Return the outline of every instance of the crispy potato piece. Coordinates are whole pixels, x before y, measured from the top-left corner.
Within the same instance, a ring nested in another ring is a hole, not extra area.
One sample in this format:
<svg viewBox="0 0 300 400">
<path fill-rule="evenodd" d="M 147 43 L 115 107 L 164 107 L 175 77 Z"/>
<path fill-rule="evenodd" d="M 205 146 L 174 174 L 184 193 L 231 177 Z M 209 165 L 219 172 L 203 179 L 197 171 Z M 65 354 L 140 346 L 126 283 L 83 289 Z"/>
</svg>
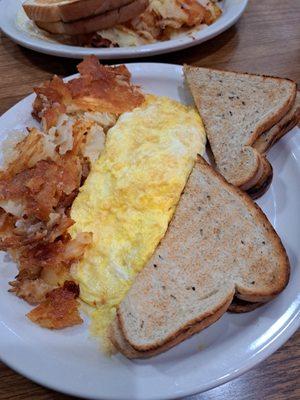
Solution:
<svg viewBox="0 0 300 400">
<path fill-rule="evenodd" d="M 194 26 L 203 22 L 205 18 L 205 15 L 210 12 L 205 9 L 198 1 L 194 0 L 176 0 L 176 3 L 179 8 L 183 10 L 186 15 L 186 19 L 184 23 L 184 25 L 190 26 Z"/>
<path fill-rule="evenodd" d="M 30 304 L 35 305 L 40 303 L 46 299 L 47 293 L 53 290 L 53 286 L 49 285 L 43 280 L 38 278 L 34 280 L 26 279 L 19 281 L 17 280 L 9 283 L 13 287 L 8 291 L 14 293 L 19 297 L 22 298 Z"/>
<path fill-rule="evenodd" d="M 33 105 L 33 115 L 39 120 L 44 119 L 46 129 L 50 128 L 56 124 L 60 115 L 64 113 L 73 113 L 77 111 L 91 111 L 112 113 L 118 115 L 124 112 L 129 111 L 138 106 L 144 101 L 144 97 L 137 86 L 132 85 L 130 82 L 131 75 L 125 66 L 114 67 L 101 65 L 96 56 L 89 56 L 77 66 L 81 76 L 64 84 L 63 80 L 56 76 L 50 81 L 35 89 L 37 96 Z"/>
<path fill-rule="evenodd" d="M 51 142 L 46 142 L 44 134 L 36 128 L 31 128 L 27 130 L 29 131 L 28 135 L 21 141 L 14 146 L 13 151 L 12 157 L 7 157 L 8 161 L 4 171 L 0 173 L 0 180 L 7 179 L 14 176 L 25 169 L 32 168 L 38 161 L 43 160 L 50 159 L 54 160 L 56 157 L 55 149 L 55 145 L 50 143 Z"/>
<path fill-rule="evenodd" d="M 78 307 L 78 303 L 76 300 L 79 294 L 79 287 L 73 281 L 66 281 L 63 287 L 55 289 L 46 294 L 46 299 L 26 315 L 33 322 L 45 328 L 52 329 L 61 329 L 80 324 L 83 322 L 79 314 Z"/>
<path fill-rule="evenodd" d="M 38 283 L 44 282 L 48 287 L 48 291 L 52 288 L 62 285 L 64 281 L 71 279 L 69 273 L 72 263 L 80 260 L 84 254 L 85 249 L 90 245 L 92 238 L 92 234 L 88 233 L 79 233 L 75 239 L 71 240 L 70 236 L 66 234 L 60 239 L 53 243 L 43 242 L 31 247 L 26 246 L 18 250 L 15 256 L 18 259 L 19 273 L 15 281 L 9 283 L 13 288 L 9 290 L 29 302 L 38 302 L 42 300 L 38 285 Z M 29 281 L 33 282 L 38 281 L 30 286 Z M 29 294 L 29 288 L 33 290 Z M 47 288 L 44 285 L 43 289 Z"/>
<path fill-rule="evenodd" d="M 0 206 L 5 210 L 8 202 L 12 201 L 22 205 L 26 218 L 34 217 L 41 221 L 47 221 L 51 212 L 54 212 L 55 208 L 67 198 L 73 191 L 77 191 L 80 185 L 81 175 L 81 167 L 79 159 L 76 157 L 67 155 L 56 162 L 49 160 L 43 160 L 39 161 L 32 168 L 26 169 L 18 173 L 10 179 L 4 176 L 0 181 Z"/>
<path fill-rule="evenodd" d="M 137 86 L 131 84 L 130 81 L 131 76 L 127 68 L 123 65 L 115 67 L 107 67 L 100 64 L 96 56 L 90 56 L 77 66 L 81 76 L 67 83 L 72 95 L 73 101 L 78 108 L 85 110 L 106 112 L 120 115 L 120 114 L 133 109 L 143 103 L 144 97 Z"/>
<path fill-rule="evenodd" d="M 148 41 L 153 42 L 157 40 L 169 40 L 173 34 L 183 29 L 195 27 L 201 24 L 205 24 L 209 25 L 215 21 L 221 14 L 221 9 L 215 4 L 210 1 L 206 8 L 196 0 L 168 0 L 164 1 L 156 1 L 150 2 L 150 4 L 146 11 L 123 26 L 133 30 L 134 34 L 140 35 L 141 37 L 145 37 Z"/>
<path fill-rule="evenodd" d="M 62 284 L 66 279 L 70 279 L 69 272 L 71 266 L 74 262 L 78 261 L 83 257 L 85 249 L 91 244 L 92 238 L 92 233 L 79 233 L 76 238 L 71 241 L 69 236 L 65 242 L 60 242 L 58 246 L 55 241 L 55 247 L 52 251 L 47 250 L 44 254 L 46 257 L 43 262 L 43 268 L 41 272 L 41 277 L 46 283 L 54 285 Z"/>
</svg>

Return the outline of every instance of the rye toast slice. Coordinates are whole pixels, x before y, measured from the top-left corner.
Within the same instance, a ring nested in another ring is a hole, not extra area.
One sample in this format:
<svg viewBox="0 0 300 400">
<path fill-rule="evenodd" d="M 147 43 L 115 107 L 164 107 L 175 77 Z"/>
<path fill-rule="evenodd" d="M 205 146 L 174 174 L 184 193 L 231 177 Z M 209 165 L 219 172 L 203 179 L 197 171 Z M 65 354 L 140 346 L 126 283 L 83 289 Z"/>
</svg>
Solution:
<svg viewBox="0 0 300 400">
<path fill-rule="evenodd" d="M 60 21 L 67 22 L 78 20 L 107 12 L 118 8 L 130 3 L 133 0 L 47 0 L 49 1 L 41 0 L 28 0 L 23 3 L 24 11 L 31 20 L 45 22 L 56 22 Z"/>
<path fill-rule="evenodd" d="M 144 351 L 140 351 L 136 350 L 124 336 L 118 317 L 113 322 L 111 328 L 111 340 L 116 349 L 124 355 L 129 358 L 148 358 L 159 354 L 166 351 L 197 333 L 201 331 L 209 326 L 218 320 L 228 309 L 232 301 L 232 296 L 230 295 L 219 307 L 214 310 L 215 312 L 210 315 L 208 314 L 203 318 L 199 321 L 195 321 L 192 325 L 187 327 L 162 345 L 162 346 L 153 348 L 150 350 Z"/>
<path fill-rule="evenodd" d="M 267 157 L 262 157 L 262 161 L 264 169 L 264 170 L 260 178 L 251 188 L 247 190 L 248 195 L 254 200 L 260 197 L 267 191 L 271 184 L 273 177 L 273 169 L 271 165 L 266 158 Z"/>
<path fill-rule="evenodd" d="M 226 312 L 234 297 L 254 303 L 269 301 L 284 289 L 289 280 L 289 260 L 280 239 L 263 213 L 247 195 L 235 187 L 229 184 L 200 157 L 190 176 L 167 232 L 154 254 L 136 280 L 118 309 L 116 318 L 111 328 L 111 339 L 118 349 L 128 357 L 148 357 L 166 350 L 212 324 Z"/>
<path fill-rule="evenodd" d="M 257 151 L 263 155 L 264 171 L 260 178 L 252 187 L 247 190 L 247 192 L 251 197 L 252 199 L 256 199 L 260 197 L 267 191 L 271 184 L 273 176 L 273 170 L 271 165 L 265 157 L 265 153 L 282 137 L 286 134 L 299 123 L 300 119 L 300 93 L 297 92 L 295 103 L 289 112 L 276 124 L 272 128 L 267 131 L 262 133 L 254 143 L 253 146 Z"/>
<path fill-rule="evenodd" d="M 296 94 L 296 84 L 290 80 L 286 79 L 240 73 L 187 66 L 184 66 L 184 72 L 187 82 L 205 126 L 209 141 L 218 170 L 225 177 L 227 181 L 245 190 L 251 189 L 254 180 L 258 181 L 263 170 L 261 155 L 253 146 L 258 137 L 273 126 L 290 110 L 294 103 Z"/>
<path fill-rule="evenodd" d="M 269 130 L 261 134 L 254 143 L 253 146 L 256 150 L 262 154 L 264 153 L 274 144 L 282 137 L 298 124 L 299 124 L 300 120 L 300 93 L 298 90 L 296 97 L 295 102 L 293 106 L 287 114 L 276 124 Z"/>
<path fill-rule="evenodd" d="M 109 10 L 103 13 L 95 15 L 82 19 L 74 21 L 66 22 L 59 21 L 55 22 L 35 21 L 36 25 L 42 29 L 53 34 L 71 35 L 80 35 L 94 32 L 98 30 L 107 29 L 126 22 L 139 15 L 145 10 L 148 5 L 148 0 L 132 0 L 131 2 L 113 10 Z"/>
</svg>

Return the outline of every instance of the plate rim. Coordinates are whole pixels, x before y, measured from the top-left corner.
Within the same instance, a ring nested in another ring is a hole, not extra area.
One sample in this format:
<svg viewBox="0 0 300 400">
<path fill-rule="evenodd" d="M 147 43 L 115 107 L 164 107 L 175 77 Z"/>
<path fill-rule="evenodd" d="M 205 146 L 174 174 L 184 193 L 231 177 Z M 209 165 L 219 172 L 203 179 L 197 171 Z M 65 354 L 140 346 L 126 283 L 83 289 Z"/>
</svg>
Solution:
<svg viewBox="0 0 300 400">
<path fill-rule="evenodd" d="M 299 319 L 300 313 L 300 308 L 298 312 L 286 327 L 280 331 L 275 339 L 274 339 L 260 351 L 252 356 L 250 363 L 242 368 L 236 370 L 219 378 L 216 384 L 212 384 L 202 385 L 201 389 L 194 388 L 194 389 L 172 394 L 163 398 L 165 400 L 174 400 L 203 393 L 218 387 L 231 381 L 241 376 L 262 362 L 277 351 L 281 347 L 283 346 L 300 327 L 300 323 Z M 17 367 L 12 363 L 0 355 L 0 361 L 2 362 L 11 369 L 20 375 L 41 386 L 60 393 L 85 399 L 98 400 L 120 400 L 120 399 L 114 396 L 99 397 L 98 395 L 92 396 L 86 396 L 83 391 L 79 392 L 70 388 L 70 390 L 65 390 L 54 385 L 29 373 L 21 368 Z M 141 397 L 132 396 L 124 396 L 122 400 L 136 400 L 140 399 L 145 400 L 162 400 L 159 395 L 155 396 Z"/>
<path fill-rule="evenodd" d="M 224 372 L 222 376 L 213 382 L 209 382 L 205 385 L 193 385 L 191 389 L 174 393 L 164 397 L 164 399 L 175 399 L 179 397 L 188 396 L 203 392 L 219 386 L 236 378 L 251 369 L 271 355 L 289 339 L 300 326 L 300 293 L 296 299 L 296 306 L 295 311 L 280 328 L 266 343 L 263 347 L 253 353 L 251 357 L 244 361 L 242 366 L 228 373 Z M 57 386 L 48 382 L 44 379 L 36 376 L 17 366 L 7 358 L 0 354 L 0 359 L 12 369 L 29 379 L 52 390 L 58 391 L 70 395 L 93 399 L 99 399 L 98 393 L 94 396 L 86 396 L 83 391 L 78 391 L 71 388 L 66 390 L 61 387 L 59 381 Z M 175 75 L 182 74 L 182 66 L 174 64 L 156 63 L 147 62 L 145 63 L 128 63 L 124 64 L 130 69 L 135 70 L 141 67 L 165 69 L 166 71 L 172 69 Z M 160 400 L 159 395 L 153 396 L 154 395 L 137 397 L 131 395 L 130 397 L 123 396 L 123 400 L 141 399 L 146 400 Z M 21 103 L 28 100 L 34 94 L 31 93 L 13 106 L 0 116 L 0 124 L 4 116 L 11 111 Z M 114 396 L 100 397 L 104 400 L 119 400 Z M 73 74 L 64 79 L 71 79 L 79 74 Z M 300 167 L 300 159 L 294 154 L 297 163 Z M 299 141 L 300 144 L 300 136 Z"/>
<path fill-rule="evenodd" d="M 224 0 L 230 2 L 235 2 L 239 7 L 237 12 L 233 14 L 229 20 L 218 28 L 213 24 L 202 31 L 195 32 L 195 35 L 200 34 L 199 38 L 188 37 L 186 34 L 181 38 L 175 39 L 168 41 L 134 47 L 129 47 L 106 49 L 102 49 L 86 48 L 78 46 L 71 46 L 43 41 L 22 33 L 13 23 L 13 25 L 5 18 L 6 8 L 15 9 L 14 14 L 16 13 L 22 0 L 12 3 L 11 0 L 0 0 L 0 28 L 11 40 L 22 46 L 41 53 L 62 57 L 71 58 L 82 58 L 86 55 L 93 54 L 104 60 L 114 59 L 148 57 L 152 55 L 156 55 L 165 54 L 181 50 L 198 45 L 219 35 L 236 23 L 242 16 L 248 4 L 248 0 Z M 210 29 L 209 33 L 202 36 L 200 32 L 204 32 Z"/>
</svg>

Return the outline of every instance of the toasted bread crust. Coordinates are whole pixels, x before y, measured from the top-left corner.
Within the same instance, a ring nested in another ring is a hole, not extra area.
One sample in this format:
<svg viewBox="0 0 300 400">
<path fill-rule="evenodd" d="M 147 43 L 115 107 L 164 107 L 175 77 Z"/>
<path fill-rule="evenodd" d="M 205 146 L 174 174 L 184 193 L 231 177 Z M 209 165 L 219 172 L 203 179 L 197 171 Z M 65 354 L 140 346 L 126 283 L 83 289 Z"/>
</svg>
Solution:
<svg viewBox="0 0 300 400">
<path fill-rule="evenodd" d="M 245 313 L 253 311 L 258 308 L 264 305 L 265 303 L 262 302 L 258 303 L 260 302 L 253 303 L 241 300 L 236 297 L 234 297 L 234 298 L 227 311 L 227 312 L 234 313 Z"/>
<path fill-rule="evenodd" d="M 253 133 L 246 144 L 247 145 L 252 146 L 255 141 L 261 134 L 269 129 L 279 122 L 282 118 L 292 107 L 294 105 L 297 93 L 297 87 L 296 83 L 292 80 L 288 78 L 284 78 L 261 74 L 260 76 L 263 78 L 271 78 L 278 81 L 278 82 L 283 81 L 290 81 L 293 85 L 293 92 L 292 96 L 283 103 L 281 108 L 278 110 L 277 114 L 273 116 L 273 117 L 263 124 L 260 124 L 257 128 Z M 226 74 L 230 74 L 233 76 L 237 74 L 245 76 L 254 77 L 259 75 L 253 73 L 233 71 L 224 70 L 216 68 L 213 69 L 209 68 L 206 69 L 210 71 L 226 72 Z M 190 71 L 198 67 L 190 66 L 186 64 L 183 66 L 185 75 L 186 75 L 186 72 Z"/>
<path fill-rule="evenodd" d="M 266 161 L 266 165 L 264 173 L 259 181 L 252 187 L 248 190 L 247 191 L 248 195 L 254 200 L 262 196 L 269 188 L 271 184 L 273 177 L 273 169 L 270 163 L 265 159 Z"/>
<path fill-rule="evenodd" d="M 197 71 L 200 70 L 200 72 L 209 76 L 215 73 L 224 74 L 224 80 L 229 79 L 249 78 L 254 77 L 264 80 L 272 79 L 275 87 L 280 84 L 289 86 L 288 95 L 272 109 L 271 109 L 267 118 L 262 117 L 260 121 L 254 123 L 254 128 L 246 141 L 241 145 L 241 150 L 249 145 L 253 149 L 252 153 L 253 163 L 242 163 L 242 153 L 231 151 L 234 155 L 233 161 L 237 160 L 235 165 L 239 165 L 237 171 L 233 169 L 231 164 L 227 165 L 226 169 L 223 165 L 223 170 L 220 166 L 224 163 L 225 158 L 221 159 L 222 151 L 218 149 L 218 157 L 214 156 L 217 166 L 222 174 L 232 183 L 236 186 L 240 187 L 244 190 L 248 190 L 253 186 L 257 184 L 261 177 L 258 172 L 260 167 L 259 162 L 259 155 L 253 145 L 256 139 L 264 132 L 276 124 L 292 107 L 295 101 L 296 93 L 296 83 L 288 79 L 279 78 L 270 76 L 245 73 L 239 73 L 231 71 L 225 71 L 213 69 L 207 69 L 197 68 L 185 65 L 184 70 L 188 85 L 193 95 L 197 107 L 201 115 L 201 106 L 200 95 L 197 91 L 198 83 Z M 215 134 L 208 129 L 207 132 L 213 153 L 218 148 L 218 144 L 219 139 L 214 138 Z M 226 108 L 221 108 L 220 114 L 226 115 Z M 211 99 L 207 95 L 206 106 Z M 241 154 L 240 160 L 238 160 L 238 154 Z M 221 124 L 218 119 L 217 127 Z M 218 108 L 211 111 L 218 112 Z M 274 99 L 277 94 L 272 94 Z M 229 121 L 230 117 L 226 117 Z M 206 124 L 205 117 L 204 124 Z M 216 77 L 213 78 L 217 81 Z"/>
<path fill-rule="evenodd" d="M 130 343 L 124 334 L 122 318 L 119 314 L 117 318 L 118 323 L 119 335 L 122 335 L 123 345 L 117 340 L 115 330 L 111 330 L 111 338 L 112 342 L 117 349 L 129 358 L 146 358 L 151 357 L 166 351 L 199 332 L 203 330 L 218 320 L 227 310 L 233 299 L 233 292 L 231 292 L 220 307 L 216 309 L 214 314 L 210 315 L 205 315 L 200 319 L 196 319 L 186 326 L 182 327 L 180 331 L 176 332 L 163 343 L 156 347 L 144 349 L 137 348 Z"/>
<path fill-rule="evenodd" d="M 232 74 L 233 76 L 237 74 L 251 77 L 252 76 L 254 77 L 259 76 L 263 78 L 269 78 L 281 80 L 285 80 L 289 81 L 294 84 L 296 83 L 292 80 L 288 78 L 283 78 L 271 75 L 259 74 L 246 72 L 242 72 L 234 70 L 230 70 L 230 71 L 219 68 L 205 68 L 211 71 L 224 72 L 229 73 L 227 74 Z M 197 67 L 186 64 L 183 65 L 183 66 L 185 70 L 189 69 L 193 69 L 197 68 Z"/>
<path fill-rule="evenodd" d="M 49 22 L 57 22 L 59 21 L 68 22 L 77 20 L 104 13 L 121 7 L 133 1 L 131 0 L 74 0 L 57 2 L 57 4 L 50 3 L 48 4 L 39 4 L 39 2 L 30 0 L 25 2 L 23 5 L 24 10 L 29 18 L 34 21 Z"/>
<path fill-rule="evenodd" d="M 197 163 L 198 161 L 207 167 L 211 172 L 217 178 L 234 193 L 241 197 L 247 206 L 249 208 L 253 210 L 253 216 L 256 220 L 267 228 L 270 239 L 274 242 L 278 255 L 281 259 L 282 267 L 284 273 L 282 277 L 278 282 L 278 285 L 276 290 L 267 291 L 258 293 L 253 293 L 253 291 L 248 291 L 243 288 L 238 288 L 236 285 L 236 296 L 243 300 L 251 302 L 265 302 L 271 300 L 282 291 L 284 290 L 288 283 L 290 275 L 290 265 L 287 253 L 280 238 L 262 210 L 259 207 L 251 198 L 249 195 L 242 190 L 227 182 L 223 176 L 213 169 L 210 166 L 203 158 L 198 157 Z"/>
<path fill-rule="evenodd" d="M 91 33 L 100 30 L 110 28 L 118 24 L 126 22 L 142 13 L 146 8 L 148 4 L 148 0 L 134 0 L 129 3 L 117 9 L 111 10 L 97 15 L 71 22 L 45 22 L 36 20 L 35 22 L 38 27 L 54 34 L 73 35 L 78 35 Z"/>
<path fill-rule="evenodd" d="M 285 122 L 285 116 L 292 108 L 295 102 L 297 92 L 295 83 L 294 96 L 285 102 L 280 112 L 266 123 L 259 126 L 248 141 L 248 145 L 252 147 L 255 152 L 263 153 L 268 149 L 285 134 L 294 127 L 299 120 L 300 116 L 300 108 L 298 108 L 291 119 Z M 268 161 L 264 160 L 263 165 L 266 161 L 269 165 L 260 176 L 258 171 L 257 175 L 245 183 L 241 184 L 241 181 L 236 183 L 242 190 L 246 190 L 254 200 L 261 197 L 268 189 L 271 184 L 273 176 L 273 170 Z M 260 143 L 259 141 L 262 134 L 272 128 L 278 123 L 278 134 L 273 133 L 272 138 L 269 139 L 269 142 L 265 142 L 264 148 L 257 149 L 256 140 Z M 280 77 L 275 79 L 281 79 Z M 281 124 L 279 123 L 283 120 Z"/>
<path fill-rule="evenodd" d="M 121 304 L 117 312 L 117 316 L 112 331 L 112 340 L 124 355 L 131 357 L 148 357 L 164 351 L 213 323 L 227 310 L 232 301 L 234 295 L 240 299 L 253 303 L 267 302 L 272 299 L 286 287 L 289 277 L 289 263 L 287 255 L 280 239 L 264 214 L 247 194 L 230 184 L 217 172 L 212 169 L 200 156 L 195 168 L 199 170 L 195 172 L 194 181 L 199 178 L 198 173 L 213 183 L 214 187 L 222 187 L 226 192 L 238 197 L 242 202 L 251 216 L 262 229 L 262 238 L 272 245 L 272 257 L 276 257 L 276 273 L 271 280 L 267 280 L 263 285 L 256 285 L 252 286 L 249 277 L 254 277 L 258 280 L 262 278 L 260 268 L 266 268 L 260 264 L 258 272 L 252 272 L 249 276 L 244 276 L 248 269 L 234 270 L 236 275 L 228 275 L 227 265 L 225 265 L 227 284 L 223 286 L 219 296 L 213 298 L 213 303 L 210 302 L 209 312 L 203 311 L 195 318 L 179 326 L 175 324 L 176 330 L 169 331 L 162 336 L 154 335 L 150 342 L 143 339 L 148 337 L 146 332 L 137 334 L 142 336 L 142 340 L 135 341 L 131 335 L 132 331 L 130 325 L 133 321 L 137 321 L 133 326 L 140 321 L 141 314 L 130 317 L 131 313 L 136 314 L 132 306 L 139 296 L 145 296 L 145 292 L 135 291 L 129 299 L 129 311 Z M 152 257 L 145 269 L 140 274 L 136 280 L 141 279 L 136 288 L 145 287 L 147 294 L 152 286 L 141 284 L 146 279 L 152 282 L 153 270 L 153 264 L 162 252 L 161 245 L 157 249 L 157 255 Z M 195 196 L 195 192 L 186 188 L 185 195 L 189 202 L 190 196 Z M 172 229 L 173 220 L 163 241 L 165 241 L 168 234 Z M 169 275 L 155 275 L 158 282 L 162 283 L 161 276 Z M 255 270 L 256 266 L 249 261 L 249 266 Z M 159 311 L 165 313 L 166 303 Z M 158 302 L 150 296 L 148 301 Z M 126 296 L 131 296 L 132 288 Z M 251 261 L 251 253 L 248 257 Z M 145 314 L 146 319 L 150 317 Z M 131 321 L 127 323 L 128 317 Z M 180 236 L 184 242 L 184 237 Z M 271 263 L 268 268 L 272 268 Z"/>
<path fill-rule="evenodd" d="M 269 150 L 277 141 L 287 133 L 300 122 L 300 93 L 298 90 L 296 97 L 295 103 L 291 110 L 276 124 L 269 130 L 261 134 L 253 144 L 254 148 L 262 154 Z"/>
<path fill-rule="evenodd" d="M 295 82 L 294 85 L 293 96 L 286 100 L 284 104 L 282 106 L 277 112 L 274 116 L 264 123 L 261 123 L 253 133 L 248 142 L 247 145 L 253 146 L 253 145 L 255 141 L 261 134 L 269 129 L 281 120 L 284 116 L 293 106 L 294 105 L 297 91 L 297 87 Z M 280 80 L 283 78 L 273 78 L 276 79 Z"/>
<path fill-rule="evenodd" d="M 262 178 L 264 174 L 264 162 L 262 156 L 252 148 L 251 149 L 251 150 L 253 154 L 256 159 L 256 169 L 253 171 L 249 171 L 248 180 L 246 180 L 243 184 L 239 184 L 233 183 L 241 189 L 245 191 L 249 190 L 249 189 L 257 184 Z"/>
</svg>

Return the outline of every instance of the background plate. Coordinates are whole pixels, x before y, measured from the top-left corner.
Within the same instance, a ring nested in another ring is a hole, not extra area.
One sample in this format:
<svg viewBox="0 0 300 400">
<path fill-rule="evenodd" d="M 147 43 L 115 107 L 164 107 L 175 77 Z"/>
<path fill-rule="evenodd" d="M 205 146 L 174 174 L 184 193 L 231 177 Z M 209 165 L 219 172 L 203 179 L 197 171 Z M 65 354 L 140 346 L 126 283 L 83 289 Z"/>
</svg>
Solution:
<svg viewBox="0 0 300 400">
<path fill-rule="evenodd" d="M 84 325 L 60 331 L 47 331 L 33 324 L 23 315 L 31 309 L 26 303 L 7 292 L 8 282 L 15 276 L 16 268 L 2 252 L 0 260 L 0 358 L 11 367 L 32 380 L 56 390 L 75 395 L 94 399 L 143 400 L 176 398 L 213 388 L 235 377 L 249 369 L 268 356 L 284 343 L 299 326 L 300 306 L 300 282 L 299 259 L 300 216 L 299 209 L 300 187 L 300 129 L 296 128 L 272 148 L 268 157 L 274 168 L 274 178 L 271 188 L 258 202 L 279 234 L 288 252 L 291 264 L 291 279 L 285 291 L 272 302 L 250 313 L 242 315 L 226 314 L 215 324 L 164 354 L 151 359 L 130 361 L 119 354 L 107 359 L 98 350 L 98 345 L 95 340 L 89 338 L 86 320 Z M 145 91 L 160 95 L 166 95 L 187 104 L 193 103 L 184 84 L 181 67 L 168 64 L 127 64 L 133 76 L 133 81 L 141 86 Z M 5 136 L 5 131 L 33 123 L 30 114 L 33 94 L 19 103 L 0 118 L 0 142 Z"/>
<path fill-rule="evenodd" d="M 83 58 L 83 56 L 90 54 L 94 54 L 102 59 L 133 58 L 162 54 L 190 47 L 199 44 L 212 38 L 221 33 L 230 27 L 240 18 L 246 7 L 248 0 L 223 0 L 223 14 L 217 21 L 210 26 L 200 31 L 193 33 L 193 35 L 184 35 L 177 39 L 146 45 L 134 47 L 101 49 L 78 47 L 48 42 L 42 39 L 36 38 L 20 30 L 15 24 L 16 15 L 24 0 L 0 0 L 0 27 L 6 35 L 19 44 L 25 47 L 44 53 L 59 56 L 73 58 Z"/>
</svg>

